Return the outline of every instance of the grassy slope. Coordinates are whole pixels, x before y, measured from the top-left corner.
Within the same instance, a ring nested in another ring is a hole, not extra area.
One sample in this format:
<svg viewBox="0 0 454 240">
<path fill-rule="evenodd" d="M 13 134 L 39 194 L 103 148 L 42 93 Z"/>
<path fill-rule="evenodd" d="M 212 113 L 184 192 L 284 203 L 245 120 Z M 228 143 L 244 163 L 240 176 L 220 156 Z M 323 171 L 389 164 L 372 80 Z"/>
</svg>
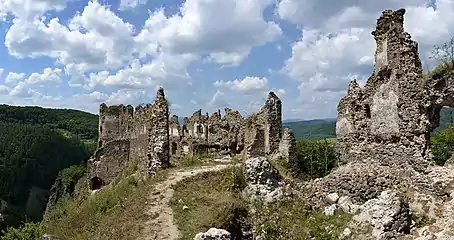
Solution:
<svg viewBox="0 0 454 240">
<path fill-rule="evenodd" d="M 244 208 L 246 205 L 237 194 L 233 193 L 229 189 L 232 184 L 234 174 L 228 169 L 223 171 L 214 173 L 206 173 L 184 180 L 176 185 L 174 196 L 171 202 L 174 213 L 175 221 L 182 235 L 182 240 L 187 240 L 192 239 L 199 232 L 205 231 L 212 227 L 223 228 L 231 225 L 233 215 L 232 210 Z M 352 216 L 345 214 L 337 214 L 333 216 L 326 216 L 320 212 L 312 212 L 305 209 L 305 203 L 298 199 L 291 200 L 269 205 L 269 209 L 264 209 L 257 205 L 259 215 L 255 219 L 261 222 L 262 226 L 260 230 L 267 231 L 269 239 L 275 240 L 280 239 L 339 239 L 337 238 Z M 184 205 L 189 208 L 183 209 Z"/>
<path fill-rule="evenodd" d="M 145 212 L 148 195 L 156 183 L 164 179 L 169 171 L 162 171 L 146 182 L 140 182 L 133 176 L 125 177 L 134 172 L 129 169 L 123 173 L 124 180 L 118 182 L 115 186 L 103 188 L 93 195 L 89 196 L 86 194 L 76 199 L 64 202 L 60 202 L 55 210 L 50 213 L 48 218 L 44 223 L 44 231 L 49 234 L 53 234 L 58 236 L 62 239 L 78 240 L 95 239 L 101 240 L 122 239 L 122 240 L 135 239 L 140 236 L 142 225 L 148 217 Z"/>
</svg>

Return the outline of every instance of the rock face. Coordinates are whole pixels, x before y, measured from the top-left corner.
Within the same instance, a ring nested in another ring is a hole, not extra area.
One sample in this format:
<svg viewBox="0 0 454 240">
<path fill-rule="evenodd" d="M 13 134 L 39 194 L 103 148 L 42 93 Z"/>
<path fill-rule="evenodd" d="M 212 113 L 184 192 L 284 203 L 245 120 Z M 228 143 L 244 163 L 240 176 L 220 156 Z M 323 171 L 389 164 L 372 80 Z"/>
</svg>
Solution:
<svg viewBox="0 0 454 240">
<path fill-rule="evenodd" d="M 73 195 L 74 191 L 74 186 L 65 186 L 62 181 L 60 176 L 58 176 L 56 180 L 52 186 L 49 192 L 49 197 L 47 203 L 46 209 L 44 214 L 44 218 L 46 218 L 46 214 L 50 211 L 54 209 L 55 209 L 57 202 L 61 200 L 66 200 L 70 199 Z"/>
<path fill-rule="evenodd" d="M 344 161 L 378 161 L 384 165 L 405 167 L 410 166 L 422 171 L 426 168 L 429 157 L 429 151 L 428 147 L 430 135 L 433 126 L 431 122 L 431 106 L 428 95 L 424 89 L 421 62 L 418 55 L 418 46 L 404 30 L 403 25 L 405 10 L 401 9 L 396 11 L 386 10 L 377 21 L 377 28 L 372 33 L 376 41 L 375 66 L 374 72 L 367 82 L 364 88 L 360 88 L 355 80 L 351 82 L 347 94 L 339 103 L 336 130 L 338 141 L 342 146 L 345 153 L 342 157 Z"/>
<path fill-rule="evenodd" d="M 223 229 L 210 228 L 207 232 L 203 233 L 199 233 L 195 236 L 194 240 L 230 240 L 231 238 L 231 234 L 227 231 Z"/>
<path fill-rule="evenodd" d="M 411 218 L 408 206 L 400 200 L 396 192 L 392 190 L 387 190 L 382 192 L 377 199 L 372 199 L 368 201 L 360 207 L 360 213 L 352 218 L 361 224 L 365 223 L 372 226 L 372 237 L 377 240 L 386 239 L 394 239 L 402 234 L 407 234 L 410 232 Z"/>
</svg>

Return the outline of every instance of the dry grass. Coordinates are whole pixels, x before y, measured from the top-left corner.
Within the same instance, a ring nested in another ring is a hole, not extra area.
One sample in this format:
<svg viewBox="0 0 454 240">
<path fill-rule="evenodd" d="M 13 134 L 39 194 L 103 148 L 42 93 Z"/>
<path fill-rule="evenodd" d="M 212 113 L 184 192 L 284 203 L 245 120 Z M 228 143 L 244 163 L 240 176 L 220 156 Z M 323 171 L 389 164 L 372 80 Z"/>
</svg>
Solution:
<svg viewBox="0 0 454 240">
<path fill-rule="evenodd" d="M 145 222 L 147 217 L 144 211 L 146 204 L 148 194 L 156 183 L 165 179 L 168 170 L 160 172 L 147 182 L 138 181 L 134 176 L 130 176 L 124 179 L 112 187 L 105 187 L 94 194 L 90 196 L 81 196 L 76 199 L 59 203 L 56 209 L 49 214 L 48 219 L 44 222 L 45 232 L 51 234 L 58 235 L 60 239 L 77 240 L 96 239 L 103 240 L 120 239 L 124 240 L 137 238 L 141 231 L 142 222 Z"/>
<path fill-rule="evenodd" d="M 171 201 L 171 205 L 174 212 L 175 221 L 182 235 L 182 239 L 192 240 L 197 233 L 205 231 L 212 227 L 227 229 L 231 232 L 243 225 L 247 224 L 245 215 L 247 214 L 245 204 L 237 192 L 231 191 L 235 176 L 234 172 L 231 168 L 224 171 L 204 173 L 191 178 L 187 178 L 176 185 L 174 195 Z M 186 205 L 187 209 L 182 209 Z"/>
</svg>

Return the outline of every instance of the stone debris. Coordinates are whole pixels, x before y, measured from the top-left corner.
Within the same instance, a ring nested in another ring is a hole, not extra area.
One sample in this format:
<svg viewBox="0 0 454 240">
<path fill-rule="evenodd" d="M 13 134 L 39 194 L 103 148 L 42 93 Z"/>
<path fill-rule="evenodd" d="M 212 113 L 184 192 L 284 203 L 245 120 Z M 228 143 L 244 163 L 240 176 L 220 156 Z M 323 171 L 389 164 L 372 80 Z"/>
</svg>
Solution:
<svg viewBox="0 0 454 240">
<path fill-rule="evenodd" d="M 396 191 L 392 190 L 387 190 L 382 192 L 377 199 L 372 199 L 360 206 L 360 213 L 352 218 L 352 219 L 360 224 L 369 224 L 372 228 L 372 237 L 377 240 L 388 239 L 399 236 L 403 234 L 407 234 L 410 232 L 411 218 L 410 212 L 408 206 L 400 200 Z"/>
<path fill-rule="evenodd" d="M 333 204 L 337 203 L 337 202 L 339 199 L 339 195 L 336 193 L 332 193 L 328 195 L 327 194 L 326 198 L 329 203 Z"/>
<path fill-rule="evenodd" d="M 198 233 L 195 237 L 194 240 L 230 240 L 231 238 L 231 234 L 227 231 L 223 229 L 211 228 L 206 232 L 202 233 Z"/>
<path fill-rule="evenodd" d="M 334 215 L 337 209 L 338 209 L 336 204 L 332 204 L 332 205 L 325 207 L 324 212 L 325 215 L 330 216 Z"/>
<path fill-rule="evenodd" d="M 245 165 L 245 176 L 247 184 L 245 191 L 247 196 L 252 200 L 256 199 L 260 199 L 266 202 L 270 202 L 280 198 L 283 196 L 283 188 L 285 184 L 278 172 L 268 161 L 266 157 L 253 157 L 247 159 Z"/>
<path fill-rule="evenodd" d="M 42 236 L 37 239 L 38 240 L 59 240 L 59 238 L 53 235 L 50 235 L 46 234 Z"/>
</svg>

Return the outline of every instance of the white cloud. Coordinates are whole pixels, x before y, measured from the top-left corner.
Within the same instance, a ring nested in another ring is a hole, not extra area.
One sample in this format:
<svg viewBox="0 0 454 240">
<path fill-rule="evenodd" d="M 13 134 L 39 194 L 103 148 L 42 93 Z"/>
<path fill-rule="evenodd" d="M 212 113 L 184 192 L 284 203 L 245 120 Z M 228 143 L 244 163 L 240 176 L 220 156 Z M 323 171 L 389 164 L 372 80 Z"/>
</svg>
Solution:
<svg viewBox="0 0 454 240">
<path fill-rule="evenodd" d="M 5 45 L 11 55 L 21 58 L 27 57 L 34 58 L 41 56 L 45 56 L 53 58 L 65 65 L 74 65 L 75 68 L 83 69 L 83 71 L 111 68 L 113 69 L 118 68 L 131 59 L 134 49 L 134 41 L 132 35 L 135 28 L 130 24 L 125 22 L 106 7 L 95 1 L 89 1 L 82 14 L 76 14 L 69 22 L 68 27 L 60 23 L 58 18 L 54 18 L 47 22 L 45 18 L 36 18 L 32 20 L 14 19 L 13 24 L 8 31 L 5 38 Z"/>
<path fill-rule="evenodd" d="M 25 75 L 26 74 L 22 73 L 9 72 L 6 78 L 5 79 L 5 83 L 13 83 L 21 81 L 24 79 Z"/>
<path fill-rule="evenodd" d="M 7 86 L 1 85 L 0 86 L 0 95 L 7 94 L 8 94 L 10 90 Z"/>
<path fill-rule="evenodd" d="M 260 46 L 277 39 L 283 32 L 275 22 L 268 22 L 263 19 L 263 13 L 265 8 L 273 4 L 274 0 L 252 0 L 248 1 L 238 0 L 213 1 L 211 0 L 186 0 L 180 8 L 180 13 L 169 17 L 165 17 L 164 10 L 160 10 L 152 13 L 146 22 L 141 32 L 136 38 L 139 43 L 143 43 L 145 51 L 152 54 L 158 49 L 179 54 L 191 53 L 201 55 L 208 55 L 218 63 L 229 65 L 236 65 L 246 57 L 254 46 Z"/>
<path fill-rule="evenodd" d="M 45 68 L 42 74 L 38 73 L 32 73 L 28 78 L 25 83 L 32 84 L 39 84 L 52 83 L 57 84 L 62 82 L 61 78 L 62 70 L 58 68 L 53 69 L 49 68 Z"/>
<path fill-rule="evenodd" d="M 0 19 L 5 18 L 8 13 L 12 13 L 14 15 L 19 18 L 26 19 L 32 19 L 36 16 L 43 15 L 46 11 L 53 10 L 59 11 L 63 10 L 66 6 L 66 0 L 0 0 Z"/>
<path fill-rule="evenodd" d="M 119 9 L 119 10 L 123 11 L 127 10 L 131 10 L 147 3 L 147 0 L 120 0 Z"/>
<path fill-rule="evenodd" d="M 213 86 L 220 87 L 226 87 L 230 89 L 231 90 L 248 94 L 251 94 L 263 91 L 263 90 L 268 88 L 268 82 L 267 78 L 263 77 L 264 78 L 246 76 L 248 77 L 246 77 L 242 79 L 236 79 L 232 81 L 216 81 Z"/>
</svg>

